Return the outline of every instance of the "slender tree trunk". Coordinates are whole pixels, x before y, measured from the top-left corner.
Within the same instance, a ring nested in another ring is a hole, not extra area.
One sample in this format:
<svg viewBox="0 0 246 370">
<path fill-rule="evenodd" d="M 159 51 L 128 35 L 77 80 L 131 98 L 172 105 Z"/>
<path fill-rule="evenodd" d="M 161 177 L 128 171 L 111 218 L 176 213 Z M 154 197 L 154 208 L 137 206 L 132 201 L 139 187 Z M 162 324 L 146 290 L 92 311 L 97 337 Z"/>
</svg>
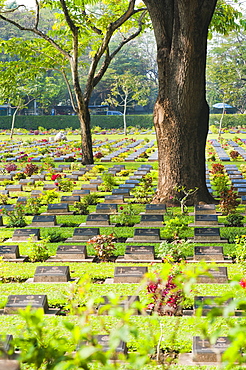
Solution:
<svg viewBox="0 0 246 370">
<path fill-rule="evenodd" d="M 85 103 L 82 111 L 78 110 L 78 117 L 80 122 L 81 132 L 82 155 L 82 163 L 85 164 L 93 164 L 94 160 L 93 159 L 92 140 L 90 124 L 90 115 L 88 107 L 87 103 L 86 105 Z"/>
<path fill-rule="evenodd" d="M 127 94 L 125 94 L 124 105 L 123 111 L 123 115 L 124 131 L 124 135 L 127 135 L 127 129 L 126 118 L 127 102 Z"/>
<path fill-rule="evenodd" d="M 151 17 L 157 43 L 157 57 L 159 76 L 159 92 L 154 111 L 154 122 L 157 136 L 159 159 L 159 177 L 158 190 L 154 202 L 167 202 L 177 194 L 174 188 L 184 186 L 187 190 L 198 188 L 192 198 L 192 202 L 201 202 L 210 203 L 214 201 L 207 189 L 205 179 L 205 147 L 208 130 L 209 110 L 205 97 L 205 75 L 208 26 L 215 8 L 216 0 L 144 0 Z"/>
<path fill-rule="evenodd" d="M 11 127 L 10 138 L 12 140 L 14 133 L 14 128 L 16 115 L 18 111 L 19 107 L 16 107 L 16 108 L 13 114 L 12 119 Z"/>
</svg>

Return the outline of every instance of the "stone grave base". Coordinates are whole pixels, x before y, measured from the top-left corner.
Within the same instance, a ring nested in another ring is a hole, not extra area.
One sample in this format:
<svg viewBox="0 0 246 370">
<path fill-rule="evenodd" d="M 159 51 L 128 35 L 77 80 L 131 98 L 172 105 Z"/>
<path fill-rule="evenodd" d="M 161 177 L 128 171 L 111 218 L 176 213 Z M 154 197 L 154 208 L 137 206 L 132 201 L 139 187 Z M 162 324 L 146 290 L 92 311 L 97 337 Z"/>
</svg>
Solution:
<svg viewBox="0 0 246 370">
<path fill-rule="evenodd" d="M 229 263 L 228 264 L 232 263 L 232 260 L 230 259 L 223 259 L 219 260 L 218 258 L 218 260 L 214 259 L 206 259 L 206 257 L 199 259 L 201 260 L 196 260 L 192 258 L 194 257 L 187 257 L 186 262 L 189 263 L 198 263 L 202 261 L 206 263 L 213 263 L 220 264 L 227 263 L 225 264 Z"/>
<path fill-rule="evenodd" d="M 54 316 L 59 314 L 61 310 L 56 308 L 48 308 L 47 312 L 45 312 L 45 315 L 50 315 Z M 0 309 L 0 315 L 8 315 L 6 316 L 18 314 L 18 311 L 17 311 L 14 313 L 9 313 L 9 314 L 4 312 L 4 309 Z M 26 307 L 22 307 L 23 310 Z M 35 311 L 35 308 L 34 309 Z M 1 370 L 1 367 L 0 369 Z"/>
<path fill-rule="evenodd" d="M 90 237 L 89 237 L 86 239 L 73 239 L 72 237 L 65 240 L 63 243 L 76 243 L 74 244 L 78 243 L 82 243 L 86 242 L 90 239 L 94 237 L 92 236 Z"/>
<path fill-rule="evenodd" d="M 178 364 L 180 365 L 193 366 L 218 366 L 218 362 L 201 362 L 193 361 L 193 354 L 191 353 L 181 353 L 179 356 L 178 360 Z"/>
<path fill-rule="evenodd" d="M 187 227 L 206 227 L 210 228 L 214 227 L 218 228 L 226 226 L 223 224 L 214 224 L 202 223 L 196 224 L 198 223 L 191 223 L 187 225 L 189 226 Z"/>
<path fill-rule="evenodd" d="M 162 259 L 154 259 L 150 260 L 149 258 L 149 260 L 139 259 L 128 259 L 128 260 L 123 257 L 125 256 L 118 256 L 116 260 L 114 261 L 117 263 L 162 263 Z"/>
<path fill-rule="evenodd" d="M 20 370 L 20 365 L 18 361 L 14 360 L 2 360 L 1 358 L 0 363 L 0 370 Z"/>
<path fill-rule="evenodd" d="M 39 214 L 42 215 L 54 215 L 58 216 L 65 215 L 74 215 L 74 211 L 70 211 L 68 212 L 46 212 Z"/>
<path fill-rule="evenodd" d="M 193 309 L 185 310 L 185 309 L 181 312 L 183 312 L 183 316 L 195 316 L 195 311 L 197 310 Z M 241 310 L 235 310 L 233 315 L 228 316 L 231 317 L 240 317 L 244 315 L 244 312 Z M 206 314 L 205 313 L 200 316 L 202 317 L 206 317 Z M 223 316 L 218 316 L 221 317 Z"/>
<path fill-rule="evenodd" d="M 77 227 L 115 227 L 115 224 L 102 224 L 98 223 L 96 224 L 86 223 L 82 223 Z"/>
<path fill-rule="evenodd" d="M 206 244 L 213 243 L 228 243 L 228 240 L 223 238 L 219 239 L 196 239 L 193 237 L 194 238 L 189 238 L 187 239 L 191 242 L 198 243 L 208 243 Z"/>
<path fill-rule="evenodd" d="M 36 228 L 43 227 L 60 227 L 63 225 L 61 224 L 57 224 L 46 222 L 39 222 L 41 223 L 36 224 L 38 223 L 32 223 L 29 225 L 27 226 L 34 227 L 38 227 Z"/>
<path fill-rule="evenodd" d="M 30 278 L 26 280 L 25 283 L 29 283 L 42 284 L 54 284 L 52 283 L 57 284 L 66 283 L 75 282 L 79 279 L 77 278 L 71 278 L 67 281 L 46 281 L 48 282 L 44 281 L 36 282 L 35 283 L 34 278 Z"/>
<path fill-rule="evenodd" d="M 66 259 L 65 258 L 61 259 L 62 258 L 57 258 L 56 256 L 52 256 L 45 261 L 47 262 L 85 262 L 90 263 L 94 262 L 94 258 L 95 258 L 94 256 L 86 258 L 87 259 L 75 259 L 71 257 Z"/>
<path fill-rule="evenodd" d="M 8 259 L 6 258 L 2 259 L 3 262 L 16 262 L 14 263 L 24 262 L 28 260 L 28 256 L 19 256 L 21 257 Z"/>
<path fill-rule="evenodd" d="M 143 223 L 135 224 L 134 227 L 140 228 L 144 228 L 159 227 L 164 227 L 165 225 L 164 223 L 160 222 L 152 222 L 150 223 Z"/>
<path fill-rule="evenodd" d="M 18 242 L 16 243 L 28 242 L 28 240 L 27 239 L 23 240 L 18 240 L 14 239 L 14 240 L 11 238 L 7 239 L 3 242 L 9 243 L 9 242 L 11 243 L 16 242 L 14 243 Z M 35 240 L 31 241 L 35 243 L 36 242 L 40 242 L 40 238 L 39 240 Z"/>
<path fill-rule="evenodd" d="M 192 212 L 187 214 L 190 216 L 201 215 L 214 215 L 221 216 L 222 214 L 222 212 L 207 213 L 198 213 Z"/>
<path fill-rule="evenodd" d="M 137 239 L 137 240 L 133 238 L 126 238 L 128 239 L 124 242 L 127 243 L 149 243 L 147 244 L 152 243 L 162 243 L 160 242 L 164 241 L 164 239 L 154 240 L 150 239 L 148 240 L 144 239 L 144 240 Z M 217 242 L 218 244 L 218 241 Z"/>
<path fill-rule="evenodd" d="M 104 284 L 128 284 L 130 283 L 128 282 L 124 282 L 126 283 L 119 282 L 121 283 L 114 282 L 114 278 L 107 278 L 106 280 L 105 278 Z M 138 282 L 133 282 L 129 284 L 140 284 L 138 283 L 140 282 L 136 283 Z"/>
</svg>

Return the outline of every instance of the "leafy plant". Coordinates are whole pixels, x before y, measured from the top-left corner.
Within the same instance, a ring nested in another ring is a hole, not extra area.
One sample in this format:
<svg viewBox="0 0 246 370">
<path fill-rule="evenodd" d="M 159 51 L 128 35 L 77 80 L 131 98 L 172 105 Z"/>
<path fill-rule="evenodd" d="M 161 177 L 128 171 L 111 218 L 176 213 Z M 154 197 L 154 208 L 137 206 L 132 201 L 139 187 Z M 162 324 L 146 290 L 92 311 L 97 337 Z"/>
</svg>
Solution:
<svg viewBox="0 0 246 370">
<path fill-rule="evenodd" d="M 132 190 L 131 191 L 132 196 L 133 194 L 133 198 L 132 202 L 137 203 L 147 204 L 151 202 L 154 196 L 153 181 L 153 177 L 149 175 L 146 175 L 140 182 L 138 186 L 137 186 Z"/>
<path fill-rule="evenodd" d="M 58 180 L 59 188 L 61 191 L 66 192 L 70 192 L 72 191 L 74 187 L 74 183 L 71 179 L 67 178 L 59 178 Z"/>
<path fill-rule="evenodd" d="M 53 190 L 47 190 L 42 193 L 40 197 L 41 203 L 41 204 L 46 205 L 53 203 L 59 198 L 59 194 L 58 196 L 56 189 L 51 189 Z"/>
<path fill-rule="evenodd" d="M 113 234 L 109 234 L 111 235 L 99 235 L 95 236 L 87 241 L 87 243 L 92 245 L 95 250 L 95 254 L 103 261 L 108 261 L 113 254 L 116 249 L 115 246 L 114 242 L 113 242 L 115 238 Z"/>
<path fill-rule="evenodd" d="M 12 210 L 7 210 L 4 208 L 2 208 L 2 214 L 6 215 L 8 219 L 8 223 L 9 227 L 23 227 L 27 225 L 27 223 L 25 217 L 25 208 L 22 204 L 18 203 L 14 206 L 14 209 Z"/>
<path fill-rule="evenodd" d="M 116 183 L 115 179 L 113 175 L 109 173 L 104 173 L 102 176 L 103 183 L 101 185 L 105 191 L 112 191 L 113 187 L 117 184 Z"/>
<path fill-rule="evenodd" d="M 98 200 L 99 198 L 97 194 L 93 193 L 89 194 L 88 194 L 83 197 L 83 202 L 88 205 L 96 205 L 98 204 Z"/>
<path fill-rule="evenodd" d="M 157 251 L 157 256 L 161 258 L 170 262 L 178 262 L 183 259 L 186 259 L 188 253 L 190 249 L 190 242 L 186 240 L 182 239 L 177 239 L 171 242 L 165 241 L 164 241 L 158 246 Z"/>
<path fill-rule="evenodd" d="M 212 180 L 212 184 L 215 188 L 217 196 L 219 197 L 221 194 L 222 193 L 228 190 L 228 177 L 223 174 L 219 173 L 215 175 L 214 175 Z"/>
<path fill-rule="evenodd" d="M 181 214 L 182 214 L 186 213 L 188 208 L 187 207 L 188 198 L 193 195 L 198 191 L 198 188 L 192 189 L 186 189 L 186 187 L 184 186 L 178 186 L 180 187 L 175 187 L 174 190 L 179 194 L 175 196 L 175 200 L 177 200 L 180 204 L 181 210 Z"/>
<path fill-rule="evenodd" d="M 75 202 L 74 204 L 75 214 L 78 215 L 88 215 L 89 213 L 88 205 L 83 199 L 79 202 Z"/>
<path fill-rule="evenodd" d="M 64 239 L 60 231 L 56 230 L 51 230 L 53 229 L 49 230 L 48 228 L 47 233 L 47 237 L 46 237 L 49 241 L 50 243 L 54 243 L 59 242 L 64 240 Z"/>
<path fill-rule="evenodd" d="M 17 169 L 17 165 L 13 164 L 15 163 L 10 163 L 6 165 L 5 164 L 4 169 L 9 173 L 13 171 L 16 171 Z"/>
<path fill-rule="evenodd" d="M 242 227 L 243 225 L 244 216 L 238 213 L 233 213 L 235 214 L 231 214 L 227 215 L 226 220 L 225 218 L 226 224 L 227 226 L 234 227 Z"/>
<path fill-rule="evenodd" d="M 240 156 L 240 153 L 238 151 L 234 150 L 232 150 L 229 154 L 232 159 L 235 160 Z"/>
<path fill-rule="evenodd" d="M 220 204 L 219 202 L 220 209 L 223 215 L 228 215 L 232 213 L 236 213 L 236 209 L 240 202 L 237 198 L 238 198 L 237 192 L 235 192 L 232 186 L 230 189 L 226 189 L 223 191 L 221 193 Z"/>
<path fill-rule="evenodd" d="M 132 204 L 122 207 L 124 206 L 121 206 L 119 207 L 119 211 L 117 215 L 112 216 L 113 222 L 117 223 L 115 224 L 119 224 L 122 226 L 131 226 L 135 224 L 133 217 L 134 216 L 139 212 L 135 211 Z"/>
<path fill-rule="evenodd" d="M 219 163 L 213 163 L 212 165 L 211 174 L 224 174 L 224 165 L 223 165 Z"/>
<path fill-rule="evenodd" d="M 182 301 L 182 292 L 177 286 L 175 282 L 175 277 L 181 273 L 179 265 L 175 265 L 171 270 L 165 282 L 160 274 L 156 274 L 155 279 L 149 281 L 147 285 L 147 293 L 151 294 L 152 302 L 148 304 L 148 309 L 152 311 L 157 313 L 161 316 L 174 316 L 177 312 L 178 307 Z"/>
<path fill-rule="evenodd" d="M 30 176 L 39 171 L 39 167 L 36 165 L 31 163 L 27 163 L 25 169 L 24 168 L 24 173 L 28 176 Z"/>
<path fill-rule="evenodd" d="M 41 202 L 42 204 L 41 198 L 31 197 L 30 196 L 27 200 L 26 209 L 26 213 L 33 215 L 36 215 L 41 213 L 41 211 L 40 209 L 42 205 Z"/>
<path fill-rule="evenodd" d="M 187 224 L 181 219 L 183 218 L 176 217 L 166 221 L 165 231 L 168 236 L 174 239 L 179 239 L 181 236 L 182 232 L 183 232 L 189 229 L 188 228 Z"/>
<path fill-rule="evenodd" d="M 48 248 L 49 238 L 41 238 L 41 240 L 34 240 L 34 238 L 32 235 L 29 239 L 28 237 L 28 241 L 26 245 L 28 253 L 28 257 L 31 262 L 42 262 L 48 259 L 49 257 L 49 252 Z"/>
<path fill-rule="evenodd" d="M 0 203 L 1 205 L 5 205 L 8 204 L 9 199 L 7 195 L 5 194 L 1 194 L 0 192 Z"/>
</svg>

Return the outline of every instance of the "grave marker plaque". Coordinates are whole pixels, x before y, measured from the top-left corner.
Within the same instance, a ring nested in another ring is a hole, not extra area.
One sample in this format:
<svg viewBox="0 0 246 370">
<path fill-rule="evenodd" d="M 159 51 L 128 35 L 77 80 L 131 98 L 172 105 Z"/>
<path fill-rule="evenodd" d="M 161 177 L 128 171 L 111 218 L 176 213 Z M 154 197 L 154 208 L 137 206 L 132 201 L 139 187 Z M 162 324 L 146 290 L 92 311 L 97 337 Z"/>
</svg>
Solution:
<svg viewBox="0 0 246 370">
<path fill-rule="evenodd" d="M 109 203 L 120 204 L 124 203 L 124 196 L 122 195 L 107 195 L 106 194 L 104 203 Z"/>
<path fill-rule="evenodd" d="M 141 215 L 140 226 L 145 226 L 143 225 L 150 226 L 154 226 L 152 227 L 159 226 L 163 226 L 163 224 L 164 220 L 163 215 L 154 215 L 143 214 L 145 215 Z"/>
<path fill-rule="evenodd" d="M 66 212 L 65 213 L 69 212 L 69 208 L 67 203 L 57 203 L 53 204 L 48 204 L 47 212 L 50 213 L 55 213 L 57 214 L 62 213 Z"/>
<path fill-rule="evenodd" d="M 110 224 L 109 221 L 109 215 L 105 214 L 100 214 L 94 213 L 96 214 L 91 214 L 87 216 L 86 221 L 86 225 L 96 225 L 96 224 L 104 226 L 108 226 Z"/>
<path fill-rule="evenodd" d="M 86 241 L 100 234 L 99 229 L 100 228 L 75 228 L 74 230 L 73 239 L 76 240 Z"/>
<path fill-rule="evenodd" d="M 67 266 L 38 266 L 36 269 L 34 277 L 34 282 L 68 282 L 70 279 L 70 274 L 69 267 Z"/>
<path fill-rule="evenodd" d="M 201 338 L 202 337 L 196 336 L 194 337 L 193 338 L 193 352 L 192 350 L 193 357 L 193 361 L 198 362 L 216 362 L 221 360 L 220 357 L 225 350 L 230 346 L 230 342 L 228 338 L 226 337 L 218 337 L 215 343 L 214 344 L 210 344 L 209 340 Z"/>
<path fill-rule="evenodd" d="M 229 303 L 232 299 L 227 300 L 227 301 L 222 303 L 218 303 L 218 300 L 222 297 L 214 296 L 195 296 L 194 299 L 194 307 L 195 311 L 201 307 L 202 307 L 202 316 L 206 316 L 208 312 L 209 312 L 214 308 L 221 309 L 221 313 L 222 315 L 222 310 L 225 305 Z"/>
<path fill-rule="evenodd" d="M 117 213 L 117 205 L 115 204 L 109 204 L 101 203 L 96 206 L 96 213 L 102 214 L 106 213 L 107 214 L 112 214 Z"/>
<path fill-rule="evenodd" d="M 114 272 L 114 283 L 139 283 L 143 278 L 144 274 L 148 272 L 148 268 L 144 266 L 116 266 Z"/>
<path fill-rule="evenodd" d="M 166 212 L 166 204 L 147 204 L 146 207 L 146 212 L 144 213 L 158 214 L 162 214 Z"/>
<path fill-rule="evenodd" d="M 149 241 L 156 240 L 160 240 L 160 230 L 158 229 L 135 229 L 134 234 L 134 240 L 142 240 Z"/>
<path fill-rule="evenodd" d="M 199 215 L 201 214 L 196 214 L 195 217 L 195 225 L 218 225 L 218 217 L 217 215 L 209 214 Z"/>
<path fill-rule="evenodd" d="M 105 351 L 106 351 L 110 348 L 109 345 L 109 339 L 110 339 L 108 335 L 97 335 L 96 338 L 98 342 L 98 344 L 102 346 Z M 116 354 L 119 353 L 127 354 L 127 350 L 126 343 L 121 340 L 115 350 Z"/>
<path fill-rule="evenodd" d="M 30 306 L 35 309 L 41 308 L 44 310 L 44 314 L 48 312 L 48 305 L 47 296 L 45 295 L 10 295 L 9 297 L 8 295 L 8 300 L 6 305 L 4 309 L 4 313 L 7 314 L 17 313 L 18 309 L 22 309 L 28 307 L 26 306 Z"/>
<path fill-rule="evenodd" d="M 207 283 L 211 284 L 216 283 L 228 283 L 227 267 L 219 267 L 215 269 L 208 269 L 207 274 L 201 275 L 198 276 L 197 282 L 200 283 Z"/>
<path fill-rule="evenodd" d="M 194 248 L 194 259 L 197 260 L 203 260 L 201 259 L 210 260 L 224 260 L 223 249 L 223 247 L 219 246 L 197 246 L 195 247 Z"/>
<path fill-rule="evenodd" d="M 72 204 L 74 204 L 76 202 L 80 202 L 80 196 L 78 195 L 75 195 L 71 196 L 62 196 L 61 199 L 61 203 Z"/>
<path fill-rule="evenodd" d="M 85 245 L 61 245 L 57 247 L 56 258 L 64 259 L 86 259 L 87 257 L 87 250 Z"/>
<path fill-rule="evenodd" d="M 35 215 L 32 220 L 32 226 L 45 227 L 51 227 L 56 225 L 57 224 L 56 220 L 56 216 L 54 215 Z"/>
<path fill-rule="evenodd" d="M 16 229 L 14 232 L 12 239 L 12 241 L 25 241 L 32 236 L 34 241 L 40 239 L 40 230 L 38 229 Z"/>
<path fill-rule="evenodd" d="M 9 351 L 13 352 L 13 346 L 12 342 L 13 340 L 13 336 L 11 335 L 4 335 L 0 334 L 0 357 L 1 359 L 5 359 L 9 358 L 9 354 L 8 353 Z"/>
<path fill-rule="evenodd" d="M 195 205 L 194 212 L 195 210 L 195 214 L 214 214 L 216 213 L 216 209 L 214 204 L 205 204 L 203 205 Z"/>
<path fill-rule="evenodd" d="M 0 245 L 0 257 L 2 257 L 4 259 L 16 259 L 20 257 L 19 250 L 19 249 L 18 245 Z"/>
<path fill-rule="evenodd" d="M 135 246 L 127 245 L 126 248 L 124 258 L 126 260 L 154 260 L 155 257 L 154 252 L 154 246 Z"/>
<path fill-rule="evenodd" d="M 203 227 L 205 228 L 195 228 L 194 231 L 194 240 L 220 240 L 220 232 L 219 228 L 207 228 Z"/>
</svg>

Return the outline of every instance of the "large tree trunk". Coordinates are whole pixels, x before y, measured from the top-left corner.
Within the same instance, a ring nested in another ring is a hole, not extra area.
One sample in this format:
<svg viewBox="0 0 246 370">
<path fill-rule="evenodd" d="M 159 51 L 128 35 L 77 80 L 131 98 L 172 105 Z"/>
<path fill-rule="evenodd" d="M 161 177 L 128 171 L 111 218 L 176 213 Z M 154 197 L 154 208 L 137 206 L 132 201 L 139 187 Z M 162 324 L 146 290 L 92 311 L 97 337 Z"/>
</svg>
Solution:
<svg viewBox="0 0 246 370">
<path fill-rule="evenodd" d="M 205 147 L 208 130 L 209 110 L 205 97 L 205 76 L 207 41 L 207 31 L 217 0 L 144 0 L 150 14 L 154 28 L 157 45 L 157 57 L 159 76 L 159 92 L 154 111 L 154 121 L 157 137 L 159 157 L 159 179 L 157 195 L 155 199 L 156 202 L 166 202 L 176 195 L 175 188 L 184 186 L 186 190 L 198 188 L 197 192 L 193 195 L 192 201 L 196 203 L 200 201 L 210 203 L 214 201 L 207 189 L 205 181 Z"/>
<path fill-rule="evenodd" d="M 85 104 L 82 111 L 78 111 L 78 117 L 80 122 L 81 130 L 81 134 L 82 154 L 82 163 L 85 164 L 93 164 L 93 159 L 92 140 L 90 124 L 90 115 L 89 111 L 88 106 L 89 105 Z"/>
</svg>

